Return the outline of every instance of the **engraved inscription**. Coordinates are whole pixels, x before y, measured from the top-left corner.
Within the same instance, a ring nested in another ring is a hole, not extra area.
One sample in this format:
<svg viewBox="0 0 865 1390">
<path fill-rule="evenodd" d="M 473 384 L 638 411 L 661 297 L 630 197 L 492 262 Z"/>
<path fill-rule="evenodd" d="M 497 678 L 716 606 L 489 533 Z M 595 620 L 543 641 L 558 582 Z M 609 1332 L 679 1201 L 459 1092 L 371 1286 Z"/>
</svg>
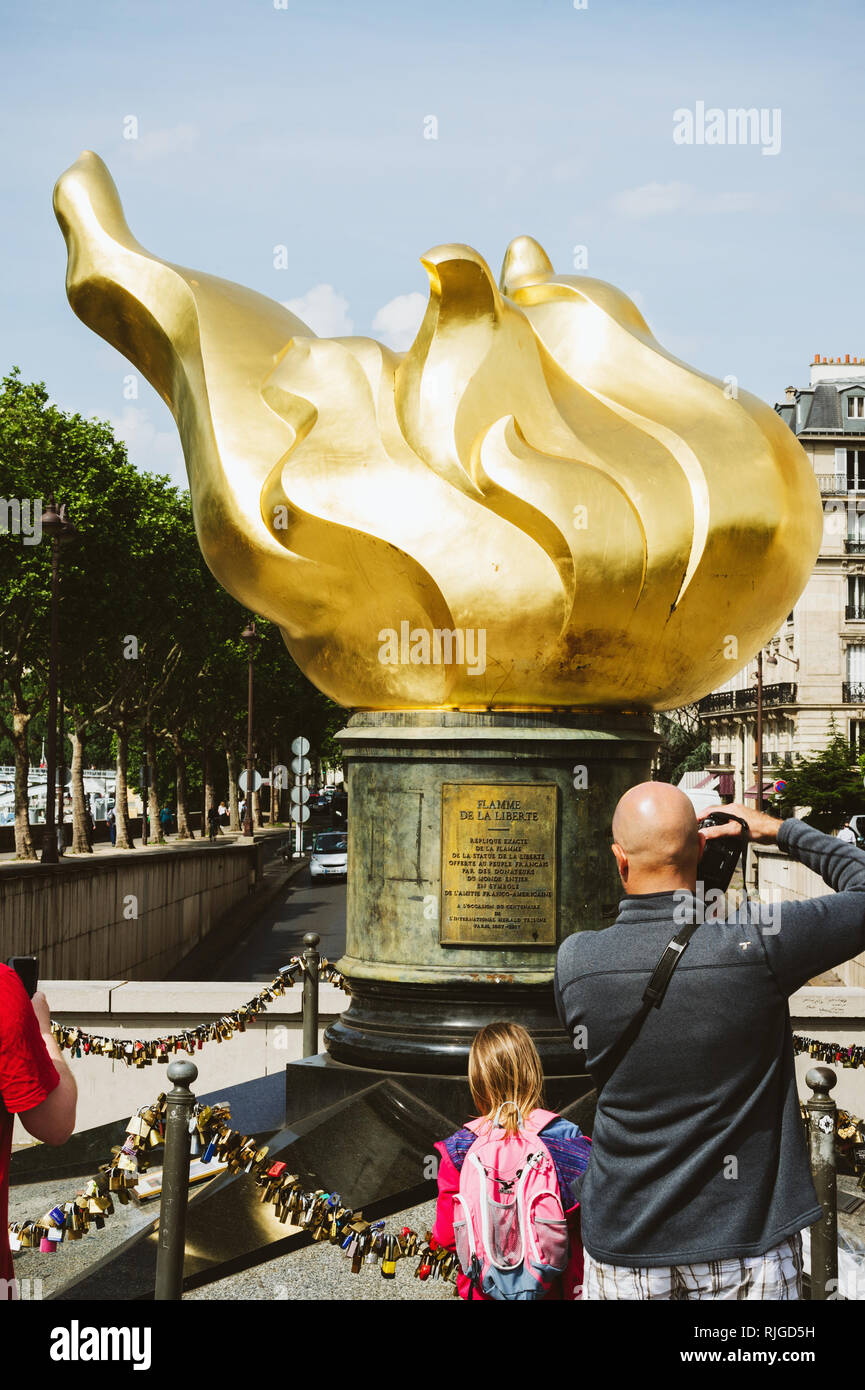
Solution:
<svg viewBox="0 0 865 1390">
<path fill-rule="evenodd" d="M 439 937 L 443 945 L 492 946 L 502 948 L 534 946 L 547 947 L 556 945 L 556 841 L 557 787 L 551 783 L 505 784 L 444 784 L 442 788 L 442 906 Z"/>
</svg>

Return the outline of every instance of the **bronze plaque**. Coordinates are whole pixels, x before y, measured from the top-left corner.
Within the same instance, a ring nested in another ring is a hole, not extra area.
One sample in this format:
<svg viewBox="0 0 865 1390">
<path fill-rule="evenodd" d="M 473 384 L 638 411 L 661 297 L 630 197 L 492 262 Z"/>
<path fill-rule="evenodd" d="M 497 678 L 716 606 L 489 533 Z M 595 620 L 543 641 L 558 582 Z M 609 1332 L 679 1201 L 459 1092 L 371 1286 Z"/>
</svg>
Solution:
<svg viewBox="0 0 865 1390">
<path fill-rule="evenodd" d="M 442 847 L 440 940 L 443 945 L 489 946 L 504 948 L 556 946 L 556 845 L 557 787 L 551 783 L 459 784 L 442 786 Z"/>
</svg>

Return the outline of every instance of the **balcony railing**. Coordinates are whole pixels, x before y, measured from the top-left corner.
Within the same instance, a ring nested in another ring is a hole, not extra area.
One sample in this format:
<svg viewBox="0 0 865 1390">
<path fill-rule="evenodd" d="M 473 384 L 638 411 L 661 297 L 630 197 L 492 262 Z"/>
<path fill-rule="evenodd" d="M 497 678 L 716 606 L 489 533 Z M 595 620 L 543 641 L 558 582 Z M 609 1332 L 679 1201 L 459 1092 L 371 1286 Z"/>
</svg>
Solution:
<svg viewBox="0 0 865 1390">
<path fill-rule="evenodd" d="M 865 682 L 845 682 L 842 686 L 842 692 L 843 703 L 865 704 Z"/>
<path fill-rule="evenodd" d="M 865 554 L 865 538 L 855 537 L 846 537 L 844 544 L 845 552 L 849 554 Z"/>
<path fill-rule="evenodd" d="M 846 494 L 848 490 L 847 480 L 846 475 L 826 474 L 816 474 L 819 488 L 822 495 L 833 494 Z"/>
<path fill-rule="evenodd" d="M 865 605 L 857 604 L 852 605 L 848 604 L 845 608 L 845 616 L 847 620 L 861 620 L 865 619 Z"/>
<path fill-rule="evenodd" d="M 730 691 L 715 692 L 699 700 L 698 709 L 701 715 L 729 711 L 755 709 L 757 701 L 757 687 L 753 686 L 745 689 Z M 796 703 L 797 687 L 795 683 L 781 682 L 763 686 L 763 708 L 771 706 L 791 705 Z"/>
</svg>

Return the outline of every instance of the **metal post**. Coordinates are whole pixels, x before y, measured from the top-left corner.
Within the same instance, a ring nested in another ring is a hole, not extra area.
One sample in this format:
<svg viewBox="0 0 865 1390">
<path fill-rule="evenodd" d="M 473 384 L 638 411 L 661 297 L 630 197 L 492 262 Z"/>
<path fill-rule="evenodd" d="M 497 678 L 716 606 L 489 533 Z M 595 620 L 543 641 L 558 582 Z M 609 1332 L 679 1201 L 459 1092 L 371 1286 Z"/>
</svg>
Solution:
<svg viewBox="0 0 865 1390">
<path fill-rule="evenodd" d="M 811 1227 L 811 1300 L 823 1301 L 837 1293 L 838 1260 L 837 1255 L 837 1216 L 835 1139 L 836 1105 L 829 1093 L 837 1081 L 835 1072 L 827 1066 L 816 1066 L 807 1072 L 805 1080 L 813 1094 L 806 1104 L 809 1117 L 809 1141 L 811 1170 L 816 1190 L 823 1212 L 821 1220 Z"/>
<path fill-rule="evenodd" d="M 168 1079 L 175 1083 L 167 1098 L 164 1156 L 157 1255 L 155 1300 L 180 1300 L 182 1295 L 183 1268 L 185 1248 L 185 1227 L 188 1192 L 190 1145 L 189 1125 L 195 1098 L 189 1088 L 199 1075 L 196 1065 L 188 1061 L 175 1061 L 169 1064 L 167 1071 Z"/>
<path fill-rule="evenodd" d="M 304 947 L 303 956 L 305 967 L 303 985 L 303 1057 L 318 1055 L 318 997 L 320 956 L 317 949 L 320 939 L 318 934 L 310 932 L 305 934 L 303 938 Z"/>
<path fill-rule="evenodd" d="M 757 747 L 756 751 L 757 769 L 757 791 L 756 802 L 757 810 L 761 812 L 764 810 L 763 794 L 763 656 L 761 648 L 757 658 L 757 692 L 756 735 Z"/>
<path fill-rule="evenodd" d="M 58 615 L 57 598 L 59 571 L 59 543 L 56 535 L 51 535 L 52 567 L 50 615 L 49 683 L 48 688 L 48 726 L 46 732 L 46 796 L 45 827 L 41 862 L 57 864 L 59 858 L 55 814 L 57 688 L 58 630 Z"/>
</svg>

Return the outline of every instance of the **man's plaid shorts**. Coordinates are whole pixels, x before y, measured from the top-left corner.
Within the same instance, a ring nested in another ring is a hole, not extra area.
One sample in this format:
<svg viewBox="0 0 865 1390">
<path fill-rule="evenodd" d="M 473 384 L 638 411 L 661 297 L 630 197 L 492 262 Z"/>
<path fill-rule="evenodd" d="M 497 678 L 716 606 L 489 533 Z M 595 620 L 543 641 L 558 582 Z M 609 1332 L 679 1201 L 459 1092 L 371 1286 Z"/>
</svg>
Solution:
<svg viewBox="0 0 865 1390">
<path fill-rule="evenodd" d="M 632 1268 L 596 1262 L 586 1250 L 582 1300 L 760 1300 L 764 1301 L 797 1300 L 802 1299 L 802 1235 L 798 1233 L 762 1255 L 667 1267 Z"/>
</svg>

